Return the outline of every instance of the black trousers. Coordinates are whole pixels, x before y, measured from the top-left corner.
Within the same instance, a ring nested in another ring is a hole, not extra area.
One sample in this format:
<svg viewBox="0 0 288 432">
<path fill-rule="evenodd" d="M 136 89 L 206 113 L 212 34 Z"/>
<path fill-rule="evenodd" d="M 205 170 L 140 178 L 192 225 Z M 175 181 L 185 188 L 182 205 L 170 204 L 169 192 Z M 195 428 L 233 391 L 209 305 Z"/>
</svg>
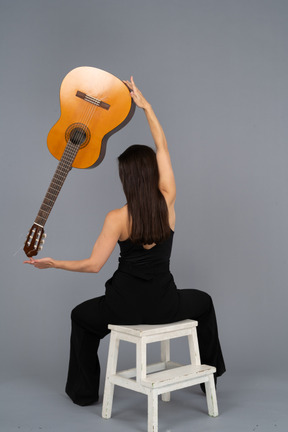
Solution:
<svg viewBox="0 0 288 432">
<path fill-rule="evenodd" d="M 71 316 L 72 324 L 69 367 L 66 388 L 66 392 L 73 402 L 82 406 L 91 404 L 98 400 L 99 393 L 100 369 L 98 350 L 100 340 L 109 333 L 108 324 L 142 324 L 134 316 L 130 320 L 126 310 L 122 319 L 111 310 L 104 295 L 84 302 L 73 309 Z M 218 336 L 217 322 L 213 304 L 211 297 L 205 292 L 193 289 L 177 290 L 178 303 L 176 313 L 166 319 L 162 317 L 159 321 L 152 316 L 145 319 L 146 324 L 162 323 L 180 321 L 186 319 L 193 319 L 198 321 L 197 329 L 200 353 L 202 363 L 211 365 L 217 368 L 216 376 L 220 376 L 226 371 Z M 158 305 L 159 310 L 162 305 Z"/>
</svg>

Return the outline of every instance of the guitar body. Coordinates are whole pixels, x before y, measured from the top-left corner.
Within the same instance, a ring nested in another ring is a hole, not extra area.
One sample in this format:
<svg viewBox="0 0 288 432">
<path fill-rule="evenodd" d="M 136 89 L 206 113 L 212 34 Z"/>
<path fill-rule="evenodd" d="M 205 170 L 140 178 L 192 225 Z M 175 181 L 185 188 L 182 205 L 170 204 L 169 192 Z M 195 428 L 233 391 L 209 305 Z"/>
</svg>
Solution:
<svg viewBox="0 0 288 432">
<path fill-rule="evenodd" d="M 72 135 L 77 135 L 82 134 L 83 141 L 71 167 L 80 168 L 87 168 L 97 166 L 103 159 L 105 155 L 107 139 L 114 133 L 123 127 L 133 116 L 135 109 L 135 105 L 130 95 L 130 91 L 122 81 L 113 75 L 109 73 L 99 69 L 91 67 L 78 67 L 67 74 L 62 82 L 60 90 L 60 103 L 61 115 L 59 119 L 49 132 L 47 140 L 48 149 L 55 158 L 60 160 L 67 143 Z M 95 105 L 95 101 L 100 101 L 100 106 Z M 84 100 L 83 93 L 87 96 Z M 77 93 L 82 95 L 77 97 Z"/>
<path fill-rule="evenodd" d="M 51 153 L 59 162 L 56 170 L 36 218 L 29 232 L 23 250 L 28 257 L 35 256 L 42 248 L 46 234 L 44 232 L 44 226 L 59 194 L 65 180 L 71 168 L 88 168 L 98 166 L 105 156 L 106 144 L 109 137 L 127 124 L 133 116 L 135 109 L 135 104 L 131 98 L 129 89 L 120 79 L 109 73 L 93 67 L 78 67 L 67 74 L 62 82 L 60 90 L 60 101 L 61 115 L 59 119 L 49 132 L 47 140 L 48 148 Z"/>
</svg>

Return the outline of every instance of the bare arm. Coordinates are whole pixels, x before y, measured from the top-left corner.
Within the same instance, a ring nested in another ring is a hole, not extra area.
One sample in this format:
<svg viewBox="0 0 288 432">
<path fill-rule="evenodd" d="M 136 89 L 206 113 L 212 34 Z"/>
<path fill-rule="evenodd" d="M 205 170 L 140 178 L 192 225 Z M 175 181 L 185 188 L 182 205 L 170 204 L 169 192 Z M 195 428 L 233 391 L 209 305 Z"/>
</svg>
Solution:
<svg viewBox="0 0 288 432">
<path fill-rule="evenodd" d="M 119 215 L 121 213 L 121 209 L 119 210 L 114 210 L 107 214 L 102 230 L 94 245 L 91 255 L 89 258 L 81 260 L 56 260 L 52 258 L 33 259 L 31 257 L 29 261 L 23 261 L 27 264 L 30 264 L 39 269 L 56 268 L 70 271 L 81 272 L 95 273 L 99 272 L 110 256 L 116 245 L 121 233 L 122 219 Z"/>
<path fill-rule="evenodd" d="M 138 107 L 142 108 L 144 110 L 156 148 L 156 153 L 159 172 L 160 177 L 159 188 L 165 197 L 169 205 L 174 204 L 176 196 L 176 185 L 166 138 L 162 127 L 152 107 L 144 97 L 141 92 L 136 86 L 132 76 L 130 81 L 124 81 L 131 91 L 131 96 Z"/>
</svg>

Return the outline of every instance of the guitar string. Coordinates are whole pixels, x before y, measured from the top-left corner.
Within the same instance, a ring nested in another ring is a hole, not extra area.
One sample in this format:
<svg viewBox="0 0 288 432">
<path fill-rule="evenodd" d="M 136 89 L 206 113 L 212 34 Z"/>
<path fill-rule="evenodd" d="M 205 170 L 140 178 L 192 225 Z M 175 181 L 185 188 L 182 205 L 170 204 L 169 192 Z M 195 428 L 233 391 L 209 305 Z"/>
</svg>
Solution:
<svg viewBox="0 0 288 432">
<path fill-rule="evenodd" d="M 48 218 L 50 211 L 51 211 L 55 201 L 58 196 L 63 185 L 65 179 L 71 167 L 80 148 L 81 144 L 75 144 L 75 146 L 69 146 L 69 142 L 71 143 L 69 136 L 68 143 L 64 149 L 65 157 L 60 161 L 59 168 L 56 172 L 54 178 L 54 182 L 52 181 L 52 187 L 55 191 L 54 199 L 49 199 L 52 204 L 52 208 L 49 204 L 49 211 L 46 213 Z M 82 116 L 77 123 L 85 123 L 92 117 L 91 107 L 86 107 L 86 109 L 82 112 Z M 81 137 L 83 128 L 79 132 L 76 128 L 76 132 L 73 137 L 73 141 L 77 142 Z M 60 186 L 57 182 L 56 179 L 60 181 Z"/>
<path fill-rule="evenodd" d="M 84 111 L 84 115 L 80 118 L 78 123 L 86 125 L 88 130 L 89 130 L 89 124 L 97 107 L 96 105 L 90 104 L 92 105 L 88 105 L 86 110 Z M 75 145 L 74 152 L 71 152 L 72 158 L 75 158 L 72 160 L 71 167 L 73 163 L 82 144 L 82 143 Z M 74 138 L 76 142 L 81 139 L 81 137 L 83 133 L 83 129 L 80 127 L 78 131 L 76 130 L 75 136 L 72 137 Z M 87 138 L 87 136 L 84 141 L 84 143 Z M 84 131 L 86 133 L 85 128 Z"/>
<path fill-rule="evenodd" d="M 91 103 L 85 101 L 88 105 L 87 104 L 87 109 L 83 111 L 83 116 L 79 118 L 79 122 L 78 123 L 83 124 L 88 127 L 87 128 L 89 131 L 89 127 L 88 126 L 93 115 L 95 111 L 95 108 L 99 108 L 93 104 L 89 104 Z M 84 130 L 80 127 L 78 132 L 76 129 L 76 133 L 74 137 L 76 142 L 81 138 L 82 132 Z M 80 143 L 79 145 L 75 146 L 76 150 L 75 158 L 77 154 L 80 149 L 81 145 Z M 85 130 L 84 131 L 86 134 Z"/>
<path fill-rule="evenodd" d="M 65 170 L 64 174 L 60 172 L 61 178 L 61 182 L 65 180 L 66 176 L 68 175 L 67 168 L 70 169 L 74 161 L 81 146 L 81 143 L 71 148 L 71 147 L 67 150 L 68 154 L 68 159 L 69 157 L 68 164 L 66 161 L 62 161 L 62 165 Z M 94 103 L 84 101 L 88 104 L 86 110 L 83 111 L 82 117 L 79 118 L 79 123 L 84 124 L 89 131 L 89 125 L 92 118 L 94 114 L 99 107 L 99 106 L 92 104 Z M 72 139 L 77 142 L 81 138 L 83 129 L 79 128 L 80 130 L 76 132 Z M 48 214 L 47 219 L 54 204 L 52 199 L 48 198 L 52 203 L 52 208 L 49 204 L 49 211 L 44 213 Z M 58 185 L 57 185 L 55 201 L 59 194 L 63 184 L 63 182 L 58 192 Z M 60 165 L 60 171 L 63 169 Z"/>
</svg>

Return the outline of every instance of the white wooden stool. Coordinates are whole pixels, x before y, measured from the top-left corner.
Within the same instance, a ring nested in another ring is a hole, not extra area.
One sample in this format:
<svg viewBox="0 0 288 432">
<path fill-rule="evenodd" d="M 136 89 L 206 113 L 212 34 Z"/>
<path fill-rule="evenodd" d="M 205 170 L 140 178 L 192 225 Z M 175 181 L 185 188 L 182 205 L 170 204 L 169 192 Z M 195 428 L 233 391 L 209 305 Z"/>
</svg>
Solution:
<svg viewBox="0 0 288 432">
<path fill-rule="evenodd" d="M 111 418 L 114 389 L 114 384 L 123 387 L 148 395 L 148 432 L 158 432 L 158 395 L 162 394 L 162 401 L 170 401 L 170 392 L 176 390 L 202 383 L 205 383 L 206 395 L 209 415 L 214 417 L 218 415 L 217 400 L 213 375 L 216 371 L 215 366 L 201 365 L 196 328 L 198 324 L 197 321 L 186 320 L 169 324 L 157 325 L 108 325 L 111 332 L 102 411 L 102 417 L 107 419 Z M 121 371 L 117 371 L 117 363 L 120 340 L 136 343 L 136 368 Z M 170 339 L 178 338 L 184 336 L 188 337 L 190 356 L 190 363 L 186 366 L 170 361 Z M 155 364 L 147 365 L 147 344 L 161 341 L 161 361 Z"/>
</svg>

